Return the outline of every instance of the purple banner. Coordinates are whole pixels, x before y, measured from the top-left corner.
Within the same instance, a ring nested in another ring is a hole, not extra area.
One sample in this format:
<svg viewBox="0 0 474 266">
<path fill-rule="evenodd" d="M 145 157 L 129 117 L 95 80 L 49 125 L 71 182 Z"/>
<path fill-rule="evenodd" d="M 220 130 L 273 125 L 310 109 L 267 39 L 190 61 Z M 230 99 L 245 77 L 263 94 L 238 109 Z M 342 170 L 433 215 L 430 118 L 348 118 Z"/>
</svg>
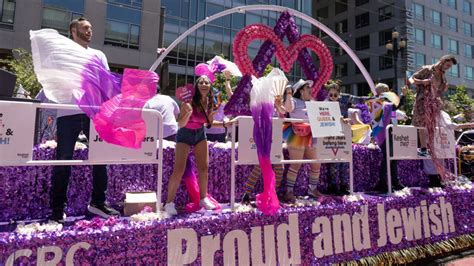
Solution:
<svg viewBox="0 0 474 266">
<path fill-rule="evenodd" d="M 474 190 L 455 190 L 450 188 L 444 191 L 411 190 L 409 194 L 396 197 L 369 197 L 353 202 L 340 198 L 326 197 L 314 206 L 282 208 L 275 216 L 263 215 L 254 209 L 236 213 L 228 213 L 216 215 L 206 215 L 199 213 L 159 221 L 137 222 L 122 220 L 98 227 L 93 226 L 71 227 L 55 232 L 32 233 L 27 235 L 15 233 L 0 233 L 0 264 L 28 264 L 50 262 L 66 264 L 71 263 L 80 265 L 139 264 L 179 264 L 228 265 L 238 259 L 240 265 L 259 265 L 265 263 L 287 265 L 291 263 L 309 265 L 337 263 L 359 259 L 383 253 L 435 243 L 474 232 L 474 224 L 472 220 L 472 205 L 466 203 L 474 201 Z"/>
</svg>

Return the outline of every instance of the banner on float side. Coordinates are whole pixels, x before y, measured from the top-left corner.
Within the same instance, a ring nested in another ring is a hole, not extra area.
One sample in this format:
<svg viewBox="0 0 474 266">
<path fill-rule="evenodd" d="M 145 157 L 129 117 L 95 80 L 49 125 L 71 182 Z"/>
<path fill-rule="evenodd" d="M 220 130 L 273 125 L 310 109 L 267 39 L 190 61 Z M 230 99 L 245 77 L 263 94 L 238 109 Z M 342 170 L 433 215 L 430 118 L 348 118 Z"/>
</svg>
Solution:
<svg viewBox="0 0 474 266">
<path fill-rule="evenodd" d="M 340 107 L 338 102 L 329 102 L 311 101 L 307 101 L 306 105 L 309 122 L 311 126 L 312 134 L 314 138 L 326 137 L 335 136 L 344 136 L 341 123 L 341 114 Z"/>
<path fill-rule="evenodd" d="M 449 130 L 445 128 L 436 128 L 435 131 L 435 143 L 434 141 L 435 146 L 436 156 L 439 158 L 454 158 L 456 157 L 456 153 L 455 148 L 456 142 L 453 130 Z"/>
<path fill-rule="evenodd" d="M 393 157 L 400 158 L 416 158 L 417 156 L 418 134 L 417 136 L 418 129 L 412 126 L 393 126 L 392 130 L 393 152 Z"/>
<path fill-rule="evenodd" d="M 124 161 L 129 160 L 154 160 L 156 157 L 156 152 L 157 146 L 156 144 L 157 138 L 158 120 L 156 115 L 149 111 L 144 110 L 142 113 L 142 117 L 146 124 L 146 135 L 143 141 L 141 149 L 133 149 L 107 143 L 100 138 L 91 120 L 90 126 L 89 149 L 89 161 L 103 161 L 120 160 Z"/>
<path fill-rule="evenodd" d="M 344 135 L 342 136 L 333 136 L 321 138 L 317 139 L 316 145 L 317 159 L 343 160 L 352 160 L 352 133 L 350 125 L 342 124 Z"/>
<path fill-rule="evenodd" d="M 36 106 L 31 103 L 12 102 L 6 101 L 0 101 L 0 165 L 19 164 L 32 160 L 36 111 Z"/>
<path fill-rule="evenodd" d="M 25 237 L 7 237 L 1 244 L 0 265 L 30 264 L 35 262 L 39 265 L 44 265 L 49 262 L 71 265 L 94 264 L 99 261 L 103 264 L 126 264 L 132 261 L 137 264 L 147 264 L 151 261 L 158 261 L 172 265 L 196 264 L 205 265 L 235 265 L 238 259 L 238 265 L 304 265 L 340 263 L 395 251 L 437 243 L 474 232 L 474 226 L 470 223 L 469 204 L 463 204 L 474 200 L 473 192 L 460 190 L 442 195 L 429 193 L 418 196 L 394 197 L 389 198 L 369 197 L 359 202 L 341 201 L 336 208 L 334 204 L 322 204 L 317 207 L 296 208 L 289 212 L 280 212 L 273 216 L 262 215 L 253 211 L 209 216 L 204 215 L 198 218 L 180 218 L 174 223 L 166 220 L 133 225 L 129 223 L 102 227 L 90 232 L 78 232 L 74 227 L 63 229 L 60 235 L 56 232 L 34 232 Z M 126 249 L 117 249 L 118 244 Z"/>
<path fill-rule="evenodd" d="M 238 149 L 238 158 L 239 164 L 248 164 L 253 165 L 258 164 L 257 148 L 253 138 L 253 134 L 254 122 L 252 117 L 243 117 L 239 119 L 238 136 L 239 136 Z M 283 159 L 282 148 L 283 148 L 282 143 L 283 139 L 282 132 L 283 124 L 282 120 L 277 118 L 272 118 L 272 144 L 270 157 L 271 161 L 276 163 L 281 161 Z"/>
</svg>

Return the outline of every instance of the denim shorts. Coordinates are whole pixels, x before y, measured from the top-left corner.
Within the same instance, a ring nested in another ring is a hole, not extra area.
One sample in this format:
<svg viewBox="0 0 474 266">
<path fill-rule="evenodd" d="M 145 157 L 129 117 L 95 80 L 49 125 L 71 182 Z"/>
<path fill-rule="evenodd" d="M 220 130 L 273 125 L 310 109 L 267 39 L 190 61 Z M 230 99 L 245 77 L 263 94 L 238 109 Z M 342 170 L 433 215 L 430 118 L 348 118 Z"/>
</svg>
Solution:
<svg viewBox="0 0 474 266">
<path fill-rule="evenodd" d="M 178 130 L 176 137 L 176 142 L 179 143 L 184 143 L 193 146 L 204 140 L 207 140 L 207 138 L 203 127 L 196 129 L 190 129 L 183 127 Z"/>
</svg>

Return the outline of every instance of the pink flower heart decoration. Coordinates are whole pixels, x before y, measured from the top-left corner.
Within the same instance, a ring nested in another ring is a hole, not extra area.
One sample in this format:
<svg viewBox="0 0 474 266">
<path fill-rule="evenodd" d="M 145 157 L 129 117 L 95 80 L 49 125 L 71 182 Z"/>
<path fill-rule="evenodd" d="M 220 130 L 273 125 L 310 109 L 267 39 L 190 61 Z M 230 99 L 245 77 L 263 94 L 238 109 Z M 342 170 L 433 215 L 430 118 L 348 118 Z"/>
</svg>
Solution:
<svg viewBox="0 0 474 266">
<path fill-rule="evenodd" d="M 331 54 L 329 50 L 323 42 L 318 38 L 312 35 L 302 35 L 300 39 L 286 48 L 283 43 L 274 32 L 272 29 L 267 26 L 260 24 L 252 24 L 239 31 L 235 38 L 233 46 L 233 54 L 237 65 L 242 73 L 251 75 L 258 76 L 247 53 L 248 46 L 252 41 L 261 40 L 265 41 L 268 40 L 272 41 L 276 48 L 275 55 L 279 63 L 282 70 L 286 72 L 290 71 L 294 63 L 297 59 L 300 51 L 305 48 L 309 49 L 316 53 L 319 58 L 320 62 L 319 78 L 314 83 L 312 90 L 313 97 L 315 97 L 320 88 L 325 84 L 332 74 L 333 66 L 333 62 Z"/>
</svg>

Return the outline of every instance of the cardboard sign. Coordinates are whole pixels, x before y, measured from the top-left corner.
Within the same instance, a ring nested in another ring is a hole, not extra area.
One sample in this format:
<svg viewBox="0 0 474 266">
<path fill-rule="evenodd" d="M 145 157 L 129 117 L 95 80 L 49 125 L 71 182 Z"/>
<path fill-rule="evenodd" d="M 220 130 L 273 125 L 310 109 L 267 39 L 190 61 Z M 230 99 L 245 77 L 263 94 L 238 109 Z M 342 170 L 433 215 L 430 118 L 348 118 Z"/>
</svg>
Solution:
<svg viewBox="0 0 474 266">
<path fill-rule="evenodd" d="M 35 122 L 36 108 L 34 104 L 17 102 L 0 101 L 0 165 L 10 165 L 21 164 L 31 160 L 33 147 L 34 137 Z"/>
<path fill-rule="evenodd" d="M 417 134 L 417 129 L 411 126 L 394 126 L 392 130 L 393 152 L 393 157 L 400 158 L 417 158 L 417 145 L 418 141 Z"/>
<path fill-rule="evenodd" d="M 239 133 L 238 154 L 239 164 L 245 164 L 254 165 L 258 164 L 257 148 L 253 137 L 253 133 L 254 123 L 252 117 L 245 117 L 240 119 L 239 120 Z M 270 156 L 271 161 L 276 163 L 281 161 L 283 159 L 282 150 L 282 131 L 283 125 L 281 120 L 277 118 L 273 118 L 272 123 L 272 144 Z"/>
<path fill-rule="evenodd" d="M 330 159 L 332 160 L 337 159 L 352 160 L 352 132 L 350 126 L 344 124 L 343 127 L 344 131 L 344 136 L 333 136 L 321 138 L 317 139 L 316 145 L 317 159 Z"/>
<path fill-rule="evenodd" d="M 313 137 L 316 138 L 334 136 L 345 136 L 342 130 L 341 121 L 341 117 L 340 107 L 338 102 L 326 102 L 308 101 L 306 103 L 307 111 L 312 132 Z"/>
<path fill-rule="evenodd" d="M 454 133 L 452 130 L 448 130 L 445 128 L 436 128 L 435 133 L 435 143 L 434 141 L 436 156 L 439 158 L 455 158 L 456 156 L 455 149 L 455 145 L 456 141 L 455 140 Z"/>
<path fill-rule="evenodd" d="M 191 84 L 186 84 L 185 86 L 179 87 L 176 90 L 175 97 L 180 101 L 190 103 L 192 100 L 194 93 L 194 86 Z"/>
<path fill-rule="evenodd" d="M 144 110 L 142 113 L 142 117 L 146 123 L 147 131 L 146 136 L 143 141 L 141 149 L 133 149 L 107 143 L 100 138 L 92 122 L 90 124 L 89 149 L 89 160 L 94 161 L 129 160 L 148 160 L 153 161 L 156 157 L 156 146 L 157 136 L 158 120 L 154 110 Z"/>
</svg>

